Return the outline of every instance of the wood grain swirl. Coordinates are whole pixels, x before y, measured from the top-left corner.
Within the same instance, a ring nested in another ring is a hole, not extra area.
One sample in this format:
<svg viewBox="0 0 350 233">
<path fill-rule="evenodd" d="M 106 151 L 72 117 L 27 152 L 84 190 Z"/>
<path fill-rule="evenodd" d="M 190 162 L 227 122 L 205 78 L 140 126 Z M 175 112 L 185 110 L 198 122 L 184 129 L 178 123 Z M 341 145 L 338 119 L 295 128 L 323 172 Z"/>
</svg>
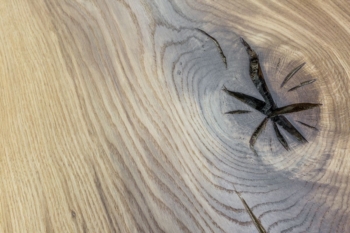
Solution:
<svg viewBox="0 0 350 233">
<path fill-rule="evenodd" d="M 347 1 L 292 1 L 118 0 L 32 0 L 2 1 L 0 8 L 0 56 L 1 68 L 0 91 L 1 123 L 0 154 L 1 194 L 0 207 L 0 232 L 305 232 L 346 232 L 350 229 L 349 140 L 350 126 L 349 115 L 350 61 L 348 57 L 350 45 L 350 10 Z M 269 90 L 278 107 L 300 103 L 322 103 L 323 106 L 285 115 L 309 142 L 302 144 L 278 126 L 269 121 L 254 143 L 258 156 L 250 149 L 249 140 L 265 116 L 222 91 L 223 87 L 263 100 L 249 77 L 249 58 L 240 40 L 242 36 L 257 53 Z M 283 79 L 296 67 L 306 63 L 282 88 Z M 287 140 L 289 149 L 282 143 L 281 138 Z"/>
</svg>

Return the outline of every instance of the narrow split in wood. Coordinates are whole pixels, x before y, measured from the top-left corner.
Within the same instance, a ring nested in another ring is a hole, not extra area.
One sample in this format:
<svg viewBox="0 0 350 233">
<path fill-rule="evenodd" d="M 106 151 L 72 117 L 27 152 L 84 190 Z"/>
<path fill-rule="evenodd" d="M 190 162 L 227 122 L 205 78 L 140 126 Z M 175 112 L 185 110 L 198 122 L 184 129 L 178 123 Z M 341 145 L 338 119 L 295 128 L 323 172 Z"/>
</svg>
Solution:
<svg viewBox="0 0 350 233">
<path fill-rule="evenodd" d="M 285 78 L 282 83 L 280 87 L 282 88 L 298 71 L 307 63 L 302 63 L 302 64 L 292 70 Z"/>
<path fill-rule="evenodd" d="M 238 196 L 240 199 L 245 208 L 257 229 L 259 233 L 266 233 L 266 231 L 265 229 L 258 218 L 255 215 L 244 199 L 240 194 L 239 192 L 235 191 Z"/>
<path fill-rule="evenodd" d="M 264 114 L 266 114 L 266 112 L 264 112 L 265 102 L 248 95 L 238 92 L 231 91 L 229 90 L 224 86 L 222 90 L 224 91 L 231 96 L 242 102 L 246 104 L 252 108 L 257 110 Z"/>
<path fill-rule="evenodd" d="M 291 113 L 298 112 L 314 108 L 322 105 L 323 104 L 305 103 L 296 103 L 298 104 L 293 104 L 289 105 L 279 108 L 275 109 L 269 116 L 269 117 L 273 117 L 278 115 Z"/>
<path fill-rule="evenodd" d="M 317 79 L 311 79 L 313 80 L 308 80 L 303 82 L 296 86 L 288 90 L 288 92 L 293 91 L 301 87 L 314 83 L 316 80 Z"/>
<path fill-rule="evenodd" d="M 255 149 L 254 148 L 255 142 L 256 144 L 257 139 L 265 128 L 268 121 L 268 120 L 267 116 L 256 129 L 252 135 L 249 142 L 250 143 L 250 147 L 254 152 L 257 156 L 257 153 Z"/>
<path fill-rule="evenodd" d="M 224 114 L 244 114 L 249 113 L 252 111 L 242 110 L 234 110 L 232 111 L 227 112 Z"/>
<path fill-rule="evenodd" d="M 215 44 L 218 49 L 219 52 L 222 58 L 223 62 L 224 63 L 226 68 L 227 68 L 227 61 L 226 56 L 225 56 L 223 51 L 219 43 L 214 37 L 210 35 L 206 32 L 203 30 L 197 28 L 196 30 L 197 30 L 211 39 Z"/>
<path fill-rule="evenodd" d="M 314 130 L 318 131 L 318 128 L 315 127 L 300 121 L 296 121 L 299 123 L 302 125 L 303 125 Z"/>
<path fill-rule="evenodd" d="M 277 138 L 284 148 L 288 151 L 290 149 L 287 142 L 279 130 L 277 125 L 276 122 L 273 122 L 274 132 L 275 130 L 276 136 Z"/>
</svg>

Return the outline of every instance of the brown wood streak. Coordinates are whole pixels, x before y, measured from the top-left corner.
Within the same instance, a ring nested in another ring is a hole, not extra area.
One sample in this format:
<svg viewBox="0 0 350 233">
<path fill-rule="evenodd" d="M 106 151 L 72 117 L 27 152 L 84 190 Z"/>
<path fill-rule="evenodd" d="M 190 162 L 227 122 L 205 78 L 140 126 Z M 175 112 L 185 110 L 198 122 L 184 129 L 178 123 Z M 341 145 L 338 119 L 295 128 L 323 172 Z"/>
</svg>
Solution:
<svg viewBox="0 0 350 233">
<path fill-rule="evenodd" d="M 30 1 L 2 1 L 0 12 L 1 108 L 0 155 L 1 193 L 0 206 L 0 232 L 287 232 L 346 232 L 350 227 L 349 133 L 350 63 L 348 56 L 350 45 L 350 12 L 347 1 L 287 1 L 283 2 L 253 1 L 113 0 L 70 1 L 44 0 Z M 263 109 L 266 101 L 281 107 L 268 117 Z M 248 140 L 259 152 L 259 157 L 255 157 L 249 146 Z M 241 44 L 241 37 L 250 43 Z M 267 89 L 272 96 L 266 96 Z M 278 115 L 294 112 L 285 116 Z"/>
</svg>

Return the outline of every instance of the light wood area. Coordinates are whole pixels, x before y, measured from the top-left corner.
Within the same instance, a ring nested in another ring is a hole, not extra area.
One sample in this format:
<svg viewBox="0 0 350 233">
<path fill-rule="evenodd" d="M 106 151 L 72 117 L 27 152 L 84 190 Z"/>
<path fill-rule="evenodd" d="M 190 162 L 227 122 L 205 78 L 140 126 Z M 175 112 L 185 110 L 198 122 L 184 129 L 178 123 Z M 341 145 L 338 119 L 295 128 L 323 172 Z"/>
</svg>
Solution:
<svg viewBox="0 0 350 233">
<path fill-rule="evenodd" d="M 350 6 L 348 1 L 294 0 L 289 1 L 223 0 L 0 0 L 0 232 L 255 232 L 350 232 L 350 226 L 350 103 Z M 286 150 L 276 136 L 272 122 L 268 121 L 265 129 L 259 136 L 254 147 L 257 155 L 251 150 L 249 143 L 252 134 L 264 118 L 262 114 L 222 91 L 223 87 L 262 99 L 249 76 L 249 58 L 240 38 L 244 38 L 258 55 L 267 84 L 278 106 L 303 102 L 322 103 L 321 107 L 285 115 L 309 142 L 302 144 L 280 127 L 281 134 L 287 139 L 290 149 Z M 280 89 L 281 83 L 288 73 L 305 61 L 304 66 Z M 288 92 L 294 86 L 314 78 L 313 83 Z M 224 114 L 234 110 L 252 111 L 247 114 Z M 226 58 L 227 68 L 218 49 L 219 44 Z M 298 121 L 304 122 L 318 130 L 301 125 Z"/>
</svg>

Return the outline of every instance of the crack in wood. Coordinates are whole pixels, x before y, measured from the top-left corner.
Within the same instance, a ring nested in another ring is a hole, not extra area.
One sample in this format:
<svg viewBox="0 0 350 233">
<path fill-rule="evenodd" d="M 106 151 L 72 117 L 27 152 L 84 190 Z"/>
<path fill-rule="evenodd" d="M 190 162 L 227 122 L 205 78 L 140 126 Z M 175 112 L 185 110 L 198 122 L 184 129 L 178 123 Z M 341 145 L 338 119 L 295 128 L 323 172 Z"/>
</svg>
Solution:
<svg viewBox="0 0 350 233">
<path fill-rule="evenodd" d="M 288 92 L 293 91 L 301 87 L 314 83 L 316 80 L 317 79 L 311 79 L 313 80 L 309 80 L 302 82 L 298 85 L 288 90 Z"/>
<path fill-rule="evenodd" d="M 242 114 L 249 113 L 252 111 L 242 110 L 234 110 L 232 111 L 227 112 L 224 114 Z"/>
<path fill-rule="evenodd" d="M 195 29 L 197 30 L 211 39 L 215 44 L 218 49 L 219 52 L 221 57 L 222 57 L 223 62 L 225 65 L 227 70 L 227 61 L 226 56 L 225 56 L 223 51 L 218 41 L 212 36 L 208 34 L 208 33 L 201 29 L 197 28 Z"/>
<path fill-rule="evenodd" d="M 303 125 L 314 130 L 318 131 L 318 128 L 315 127 L 300 121 L 296 121 L 299 123 L 302 125 Z"/>
<path fill-rule="evenodd" d="M 252 135 L 249 142 L 250 143 L 250 147 L 257 156 L 257 153 L 255 149 L 254 148 L 255 142 L 256 144 L 257 139 L 265 128 L 268 121 L 268 120 L 267 116 L 260 124 L 256 129 Z"/>
<path fill-rule="evenodd" d="M 249 215 L 252 221 L 256 227 L 259 232 L 260 233 L 266 233 L 266 231 L 265 229 L 258 218 L 255 215 L 248 205 L 244 199 L 240 194 L 239 192 L 235 191 L 238 196 L 240 199 L 245 208 Z"/>
<path fill-rule="evenodd" d="M 307 63 L 302 63 L 302 64 L 292 70 L 285 78 L 282 83 L 280 87 L 282 88 L 298 71 Z"/>
<path fill-rule="evenodd" d="M 265 80 L 261 67 L 258 56 L 256 53 L 250 46 L 242 37 L 241 39 L 242 44 L 246 47 L 246 50 L 249 57 L 250 64 L 249 69 L 250 73 L 250 77 L 252 81 L 261 95 L 264 99 L 266 103 L 265 108 L 268 109 L 272 109 L 276 108 L 276 105 L 274 101 L 266 83 Z"/>
<path fill-rule="evenodd" d="M 265 102 L 262 101 L 254 97 L 238 92 L 231 91 L 229 90 L 224 86 L 222 90 L 224 91 L 231 96 L 237 99 L 246 104 L 252 108 L 259 111 L 264 114 L 266 115 L 267 114 L 265 106 Z"/>
<path fill-rule="evenodd" d="M 288 151 L 290 149 L 289 146 L 287 142 L 279 130 L 277 125 L 276 122 L 273 122 L 273 125 L 275 133 L 277 138 L 284 148 Z"/>
<path fill-rule="evenodd" d="M 258 138 L 262 132 L 264 130 L 269 119 L 272 120 L 275 132 L 278 140 L 287 151 L 290 150 L 288 143 L 279 130 L 277 124 L 279 125 L 292 136 L 302 143 L 308 142 L 305 138 L 284 115 L 285 114 L 293 113 L 308 110 L 323 105 L 318 103 L 298 103 L 285 106 L 279 108 L 276 104 L 270 92 L 265 80 L 257 54 L 245 40 L 241 37 L 241 42 L 246 49 L 249 59 L 249 71 L 251 80 L 265 101 L 262 101 L 254 97 L 242 93 L 229 90 L 224 85 L 222 90 L 226 92 L 229 95 L 233 97 L 265 115 L 265 118 L 255 130 L 252 135 L 249 142 L 251 150 L 257 155 L 257 153 L 254 147 Z M 303 63 L 295 68 L 286 76 L 281 85 L 282 88 L 306 63 Z M 301 82 L 298 87 L 304 86 L 312 83 L 316 81 L 316 79 Z M 248 113 L 250 111 L 236 110 L 225 113 L 236 114 Z M 312 128 L 312 126 L 299 122 L 305 126 Z"/>
<path fill-rule="evenodd" d="M 273 118 L 273 122 L 274 121 L 278 124 L 286 131 L 291 135 L 295 137 L 299 142 L 304 143 L 308 142 L 305 138 L 293 125 L 285 116 L 280 115 Z"/>
<path fill-rule="evenodd" d="M 269 117 L 273 117 L 279 115 L 291 113 L 298 112 L 314 108 L 322 105 L 322 104 L 304 103 L 299 103 L 297 104 L 293 104 L 289 105 L 279 108 L 273 110 Z"/>
</svg>

